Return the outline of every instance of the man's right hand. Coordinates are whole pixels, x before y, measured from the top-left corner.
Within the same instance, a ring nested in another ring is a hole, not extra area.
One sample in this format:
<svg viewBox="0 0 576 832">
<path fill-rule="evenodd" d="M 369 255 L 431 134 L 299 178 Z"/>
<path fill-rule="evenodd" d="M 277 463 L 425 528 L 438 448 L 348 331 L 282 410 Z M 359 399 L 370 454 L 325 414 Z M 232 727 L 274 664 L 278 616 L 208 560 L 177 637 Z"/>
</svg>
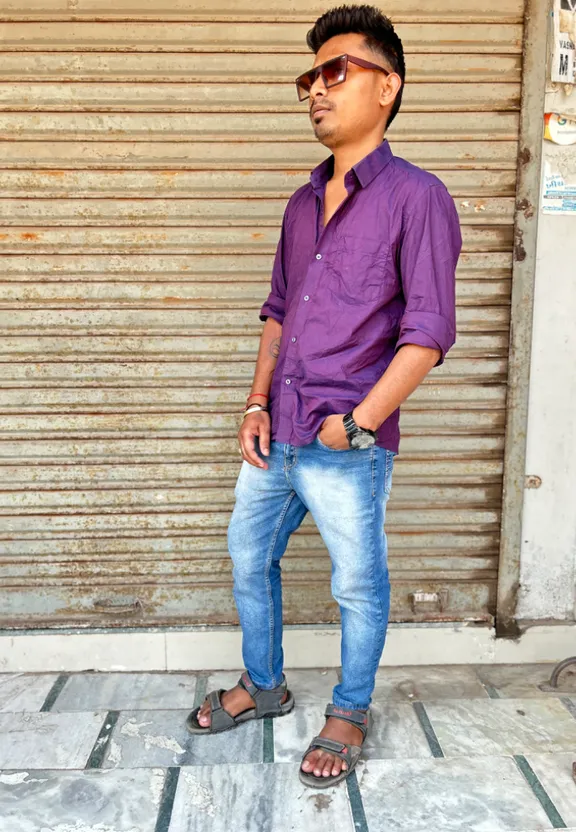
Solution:
<svg viewBox="0 0 576 832">
<path fill-rule="evenodd" d="M 256 467 L 267 469 L 268 465 L 265 461 L 260 458 L 256 450 L 256 437 L 258 437 L 259 446 L 263 455 L 268 456 L 270 448 L 270 416 L 268 412 L 264 411 L 255 411 L 244 418 L 238 434 L 238 439 L 243 459 Z"/>
</svg>

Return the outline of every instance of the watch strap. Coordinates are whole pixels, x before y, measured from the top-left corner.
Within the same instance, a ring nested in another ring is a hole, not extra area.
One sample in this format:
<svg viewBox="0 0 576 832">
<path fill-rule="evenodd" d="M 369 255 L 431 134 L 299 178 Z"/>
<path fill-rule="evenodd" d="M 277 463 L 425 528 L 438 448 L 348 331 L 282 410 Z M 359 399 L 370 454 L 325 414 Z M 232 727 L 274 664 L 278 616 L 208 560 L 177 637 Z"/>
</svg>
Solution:
<svg viewBox="0 0 576 832">
<path fill-rule="evenodd" d="M 376 432 L 370 429 L 359 426 L 355 421 L 353 415 L 353 411 L 351 411 L 343 416 L 343 422 L 349 442 L 356 433 L 366 433 L 370 435 L 374 438 L 376 438 Z"/>
</svg>

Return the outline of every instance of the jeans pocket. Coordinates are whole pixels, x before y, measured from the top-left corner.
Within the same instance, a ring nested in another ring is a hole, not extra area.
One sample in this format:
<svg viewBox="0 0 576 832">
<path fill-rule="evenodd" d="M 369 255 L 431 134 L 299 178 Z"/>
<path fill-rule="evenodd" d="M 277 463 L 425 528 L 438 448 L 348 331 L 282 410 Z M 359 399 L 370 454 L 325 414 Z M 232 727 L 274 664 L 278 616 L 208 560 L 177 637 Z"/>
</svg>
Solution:
<svg viewBox="0 0 576 832">
<path fill-rule="evenodd" d="M 322 442 L 318 433 L 316 437 L 318 443 L 321 447 L 322 448 L 328 451 L 334 452 L 336 453 L 344 451 L 349 449 L 339 449 L 333 448 L 329 446 Z"/>
</svg>

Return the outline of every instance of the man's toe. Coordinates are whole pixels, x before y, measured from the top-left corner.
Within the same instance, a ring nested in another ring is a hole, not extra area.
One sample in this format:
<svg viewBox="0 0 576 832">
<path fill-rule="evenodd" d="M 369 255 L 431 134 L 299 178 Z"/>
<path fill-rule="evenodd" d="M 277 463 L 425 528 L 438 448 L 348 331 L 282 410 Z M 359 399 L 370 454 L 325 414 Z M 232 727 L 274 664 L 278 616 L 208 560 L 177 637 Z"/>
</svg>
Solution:
<svg viewBox="0 0 576 832">
<path fill-rule="evenodd" d="M 324 768 L 323 775 L 326 777 L 331 776 L 334 765 L 334 758 L 329 755 L 324 764 Z"/>
<path fill-rule="evenodd" d="M 321 776 L 322 774 L 323 769 L 324 755 L 320 754 L 317 758 L 315 762 L 314 770 L 314 774 L 317 776 Z"/>
</svg>

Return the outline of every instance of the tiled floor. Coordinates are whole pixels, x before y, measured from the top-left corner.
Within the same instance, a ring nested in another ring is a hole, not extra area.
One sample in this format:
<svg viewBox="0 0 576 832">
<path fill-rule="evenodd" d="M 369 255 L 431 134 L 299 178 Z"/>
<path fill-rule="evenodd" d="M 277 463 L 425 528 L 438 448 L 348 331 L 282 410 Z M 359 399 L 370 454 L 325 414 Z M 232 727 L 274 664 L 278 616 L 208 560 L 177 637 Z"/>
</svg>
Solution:
<svg viewBox="0 0 576 832">
<path fill-rule="evenodd" d="M 524 666 L 380 668 L 372 704 L 375 722 L 356 772 L 336 788 L 315 791 L 302 785 L 296 775 L 302 752 L 323 724 L 323 710 L 339 677 L 335 670 L 286 670 L 287 679 L 296 699 L 296 709 L 283 719 L 255 721 L 213 737 L 189 735 L 184 724 L 186 715 L 211 689 L 235 685 L 241 672 L 171 673 L 0 674 L 0 832 L 327 832 L 337 828 L 340 832 L 534 832 L 558 828 L 576 830 L 576 788 L 571 767 L 576 758 L 576 673 L 565 673 L 558 692 L 545 689 L 551 666 Z"/>
</svg>

